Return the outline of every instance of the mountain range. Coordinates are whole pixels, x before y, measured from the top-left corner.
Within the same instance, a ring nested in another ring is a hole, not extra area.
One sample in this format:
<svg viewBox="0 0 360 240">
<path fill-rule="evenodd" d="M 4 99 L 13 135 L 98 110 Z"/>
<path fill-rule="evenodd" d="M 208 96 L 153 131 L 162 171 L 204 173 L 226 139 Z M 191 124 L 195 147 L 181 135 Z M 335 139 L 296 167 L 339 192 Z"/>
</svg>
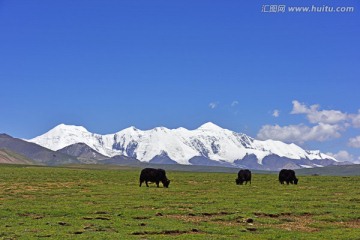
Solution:
<svg viewBox="0 0 360 240">
<path fill-rule="evenodd" d="M 145 162 L 150 163 L 219 166 L 268 170 L 277 170 L 283 168 L 311 168 L 343 164 L 334 158 L 317 150 L 305 150 L 295 144 L 289 144 L 279 141 L 270 140 L 260 141 L 241 133 L 222 128 L 212 123 L 208 122 L 193 130 L 189 130 L 184 128 L 170 129 L 163 127 L 158 127 L 148 130 L 141 130 L 134 127 L 130 127 L 113 134 L 102 135 L 90 132 L 82 126 L 60 124 L 42 135 L 25 141 L 36 144 L 61 154 L 69 155 L 77 158 L 81 163 L 97 163 L 112 164 Z"/>
</svg>

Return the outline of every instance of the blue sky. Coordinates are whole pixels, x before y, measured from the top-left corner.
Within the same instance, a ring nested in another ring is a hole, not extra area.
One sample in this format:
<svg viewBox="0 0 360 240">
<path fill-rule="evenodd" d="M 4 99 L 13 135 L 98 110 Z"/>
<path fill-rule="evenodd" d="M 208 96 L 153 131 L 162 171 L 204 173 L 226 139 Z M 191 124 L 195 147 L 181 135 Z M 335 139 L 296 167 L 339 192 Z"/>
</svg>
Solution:
<svg viewBox="0 0 360 240">
<path fill-rule="evenodd" d="M 61 123 L 85 126 L 90 131 L 102 134 L 113 133 L 130 126 L 145 130 L 158 126 L 171 128 L 184 127 L 193 130 L 209 120 L 222 127 L 263 139 L 269 138 L 296 143 L 307 149 L 319 149 L 344 160 L 358 161 L 360 156 L 360 43 L 360 5 L 358 1 L 344 0 L 314 1 L 239 1 L 235 0 L 215 1 L 186 1 L 129 0 L 109 1 L 82 0 L 42 1 L 0 0 L 0 131 L 20 138 L 33 138 Z M 261 12 L 263 6 L 279 4 L 290 6 L 309 6 L 354 7 L 355 12 L 339 13 L 320 12 L 304 13 L 282 12 L 275 13 Z"/>
</svg>

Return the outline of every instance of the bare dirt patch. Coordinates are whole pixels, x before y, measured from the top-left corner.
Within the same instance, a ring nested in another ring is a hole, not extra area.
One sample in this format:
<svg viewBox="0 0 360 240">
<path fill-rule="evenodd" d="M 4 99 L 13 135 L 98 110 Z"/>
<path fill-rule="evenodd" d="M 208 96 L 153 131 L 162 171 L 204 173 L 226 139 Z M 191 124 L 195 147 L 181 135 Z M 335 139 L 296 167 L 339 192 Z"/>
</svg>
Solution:
<svg viewBox="0 0 360 240">
<path fill-rule="evenodd" d="M 32 213 L 19 213 L 18 216 L 23 217 L 28 217 L 34 219 L 41 219 L 45 217 L 46 216 L 38 214 Z"/>
<path fill-rule="evenodd" d="M 200 222 L 204 222 L 211 221 L 216 217 L 233 214 L 231 213 L 226 212 L 222 211 L 224 212 L 210 213 L 202 213 L 197 215 L 197 214 L 190 213 L 186 215 L 168 215 L 165 217 L 181 220 L 187 222 L 196 222 L 194 223 Z"/>
<path fill-rule="evenodd" d="M 192 229 L 188 231 L 177 230 L 173 230 L 155 231 L 149 231 L 133 232 L 132 235 L 175 235 L 188 234 L 192 234 L 201 233 L 203 232 L 197 229 Z"/>
<path fill-rule="evenodd" d="M 282 216 L 289 216 L 292 214 L 290 213 L 278 213 L 280 214 L 267 213 L 255 212 L 254 215 L 258 217 L 267 217 L 274 218 L 278 218 Z"/>
<path fill-rule="evenodd" d="M 150 219 L 152 217 L 146 216 L 135 216 L 137 217 L 133 217 L 133 219 L 138 220 Z"/>
</svg>

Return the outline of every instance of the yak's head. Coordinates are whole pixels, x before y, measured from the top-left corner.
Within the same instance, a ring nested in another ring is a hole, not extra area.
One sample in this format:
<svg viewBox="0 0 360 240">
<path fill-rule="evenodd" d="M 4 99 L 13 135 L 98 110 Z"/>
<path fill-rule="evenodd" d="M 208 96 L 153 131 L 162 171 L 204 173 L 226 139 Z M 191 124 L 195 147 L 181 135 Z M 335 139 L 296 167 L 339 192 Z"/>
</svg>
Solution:
<svg viewBox="0 0 360 240">
<path fill-rule="evenodd" d="M 294 181 L 295 186 L 298 182 L 298 179 L 296 177 L 294 180 Z"/>
<path fill-rule="evenodd" d="M 162 181 L 164 187 L 167 188 L 168 188 L 169 184 L 170 184 L 170 180 L 169 179 L 165 179 L 167 180 Z"/>
<path fill-rule="evenodd" d="M 237 178 L 236 181 L 237 186 L 238 185 L 242 185 L 244 181 L 242 180 L 244 179 Z"/>
</svg>

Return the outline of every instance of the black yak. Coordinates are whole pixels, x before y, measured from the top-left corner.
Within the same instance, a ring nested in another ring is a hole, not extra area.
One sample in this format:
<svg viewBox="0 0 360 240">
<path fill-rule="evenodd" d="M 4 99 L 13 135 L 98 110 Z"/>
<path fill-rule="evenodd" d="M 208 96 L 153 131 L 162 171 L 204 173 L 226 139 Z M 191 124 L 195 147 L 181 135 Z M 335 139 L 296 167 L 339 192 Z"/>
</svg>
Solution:
<svg viewBox="0 0 360 240">
<path fill-rule="evenodd" d="M 290 183 L 293 184 L 297 184 L 298 182 L 298 180 L 295 175 L 295 171 L 290 169 L 282 169 L 279 173 L 279 182 L 282 184 L 284 184 L 285 181 L 288 185 Z"/>
<path fill-rule="evenodd" d="M 245 182 L 246 185 L 248 181 L 249 181 L 251 185 L 251 171 L 247 169 L 243 169 L 238 172 L 238 178 L 236 179 L 236 183 L 237 185 L 241 185 Z"/>
<path fill-rule="evenodd" d="M 140 188 L 143 182 L 145 182 L 147 187 L 148 187 L 148 182 L 155 182 L 157 186 L 158 188 L 159 186 L 159 182 L 162 182 L 163 186 L 167 189 L 170 183 L 170 180 L 167 179 L 165 170 L 162 169 L 146 168 L 142 170 L 140 176 Z"/>
</svg>

